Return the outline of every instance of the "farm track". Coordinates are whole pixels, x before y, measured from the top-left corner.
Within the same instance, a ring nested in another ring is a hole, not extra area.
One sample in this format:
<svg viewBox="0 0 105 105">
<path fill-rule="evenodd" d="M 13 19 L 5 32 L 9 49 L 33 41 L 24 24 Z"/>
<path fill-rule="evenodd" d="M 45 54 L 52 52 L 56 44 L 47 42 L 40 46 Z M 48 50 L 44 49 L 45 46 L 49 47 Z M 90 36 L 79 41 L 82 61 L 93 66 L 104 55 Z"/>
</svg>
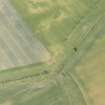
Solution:
<svg viewBox="0 0 105 105">
<path fill-rule="evenodd" d="M 72 78 L 75 83 L 79 89 L 85 101 L 85 103 L 86 105 L 90 105 L 88 97 L 85 93 L 85 90 L 83 89 L 81 84 L 78 79 L 75 75 L 73 71 L 72 71 L 73 69 L 79 61 L 83 55 L 87 53 L 96 39 L 98 38 L 100 34 L 105 34 L 105 29 L 104 31 L 105 23 L 104 25 L 105 21 L 105 15 L 104 13 L 99 15 L 99 13 L 97 13 L 94 15 L 98 17 L 94 20 L 94 16 L 93 19 L 91 18 L 93 14 L 89 15 L 89 17 L 82 21 L 77 27 L 70 35 L 66 44 L 67 44 L 65 52 L 67 54 L 65 58 L 65 59 L 61 65 L 62 67 L 58 67 L 58 69 L 60 68 L 60 70 L 58 72 L 62 73 L 64 77 L 63 78 Z M 77 52 L 73 51 L 73 47 L 74 48 L 76 47 L 78 49 Z M 65 88 L 66 87 L 65 85 L 67 84 L 63 85 L 62 84 L 62 88 L 63 88 L 67 91 Z M 57 81 L 61 82 L 60 81 L 59 78 L 58 76 Z M 68 81 L 70 80 L 66 79 L 66 81 Z M 68 54 L 68 58 L 67 60 L 67 56 Z M 84 28 L 85 26 L 85 30 Z"/>
</svg>

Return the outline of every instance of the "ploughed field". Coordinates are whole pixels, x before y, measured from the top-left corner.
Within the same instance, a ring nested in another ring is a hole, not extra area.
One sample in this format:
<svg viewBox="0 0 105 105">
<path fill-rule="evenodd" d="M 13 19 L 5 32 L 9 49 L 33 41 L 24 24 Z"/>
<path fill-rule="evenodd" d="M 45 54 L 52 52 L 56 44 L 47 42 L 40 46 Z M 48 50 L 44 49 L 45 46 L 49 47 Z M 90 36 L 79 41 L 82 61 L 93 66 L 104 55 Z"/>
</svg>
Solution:
<svg viewBox="0 0 105 105">
<path fill-rule="evenodd" d="M 16 12 L 16 11 L 11 5 L 8 0 L 0 0 L 0 70 L 14 68 L 24 66 L 41 62 L 43 62 L 49 59 L 50 56 L 47 50 L 42 44 L 41 42 L 34 38 L 32 33 L 31 31 L 22 20 L 18 15 Z"/>
</svg>

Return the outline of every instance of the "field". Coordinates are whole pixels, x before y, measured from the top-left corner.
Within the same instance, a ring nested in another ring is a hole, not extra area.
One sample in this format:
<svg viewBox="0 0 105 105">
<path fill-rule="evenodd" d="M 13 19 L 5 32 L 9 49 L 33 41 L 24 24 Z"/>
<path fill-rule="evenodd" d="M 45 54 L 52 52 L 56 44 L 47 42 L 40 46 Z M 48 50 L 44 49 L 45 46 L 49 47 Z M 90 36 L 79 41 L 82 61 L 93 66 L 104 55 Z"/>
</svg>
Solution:
<svg viewBox="0 0 105 105">
<path fill-rule="evenodd" d="M 10 69 L 2 70 L 0 72 L 0 105 L 104 105 L 105 101 L 104 99 L 105 95 L 104 90 L 105 92 L 105 65 L 105 47 L 104 49 L 105 41 L 105 16 L 104 12 L 105 6 L 105 1 L 103 0 L 97 1 L 99 0 L 38 0 L 0 0 L 0 4 L 5 6 L 0 9 L 1 13 L 0 18 L 0 46 L 6 53 L 6 61 L 1 60 L 0 64 L 3 63 L 4 67 Z M 11 57 L 8 52 L 12 49 L 9 48 L 13 48 L 13 54 L 16 54 L 16 58 L 11 59 Z M 8 44 L 8 48 L 3 42 L 5 39 Z M 11 69 L 12 65 L 17 68 Z M 6 46 L 4 49 L 2 46 L 2 44 Z M 17 49 L 17 43 L 20 47 Z M 3 57 L 2 54 L 0 51 L 0 56 Z M 29 44 L 26 49 L 26 45 Z M 28 58 L 32 60 L 30 62 Z M 18 62 L 19 59 L 22 62 Z M 7 67 L 5 63 L 9 65 Z M 26 65 L 23 68 L 22 65 Z M 8 33 L 4 30 L 5 28 Z M 32 52 L 30 53 L 30 48 Z M 12 38 L 13 35 L 14 41 Z M 26 54 L 26 57 L 23 56 Z M 20 50 L 21 47 L 22 52 Z"/>
<path fill-rule="evenodd" d="M 12 7 L 8 1 L 9 0 L 2 1 L 4 0 L 0 0 L 0 33 L 0 65 L 0 69 L 2 70 L 12 68 L 14 68 L 31 64 L 33 64 L 46 61 L 50 58 L 50 55 L 47 50 L 37 39 L 33 38 L 33 34 L 32 33 L 26 26 L 18 16 L 16 13 L 16 12 Z"/>
</svg>

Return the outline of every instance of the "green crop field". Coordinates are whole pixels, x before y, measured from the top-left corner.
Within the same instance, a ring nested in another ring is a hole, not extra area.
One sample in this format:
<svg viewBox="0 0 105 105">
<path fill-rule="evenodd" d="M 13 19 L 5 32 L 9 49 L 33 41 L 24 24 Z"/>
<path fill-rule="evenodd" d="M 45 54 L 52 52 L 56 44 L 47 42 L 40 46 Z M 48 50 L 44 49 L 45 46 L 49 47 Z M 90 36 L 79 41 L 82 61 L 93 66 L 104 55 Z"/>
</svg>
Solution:
<svg viewBox="0 0 105 105">
<path fill-rule="evenodd" d="M 105 0 L 0 0 L 0 105 L 105 105 L 105 68 L 105 28 L 105 15 L 104 11 L 105 7 Z"/>
</svg>

